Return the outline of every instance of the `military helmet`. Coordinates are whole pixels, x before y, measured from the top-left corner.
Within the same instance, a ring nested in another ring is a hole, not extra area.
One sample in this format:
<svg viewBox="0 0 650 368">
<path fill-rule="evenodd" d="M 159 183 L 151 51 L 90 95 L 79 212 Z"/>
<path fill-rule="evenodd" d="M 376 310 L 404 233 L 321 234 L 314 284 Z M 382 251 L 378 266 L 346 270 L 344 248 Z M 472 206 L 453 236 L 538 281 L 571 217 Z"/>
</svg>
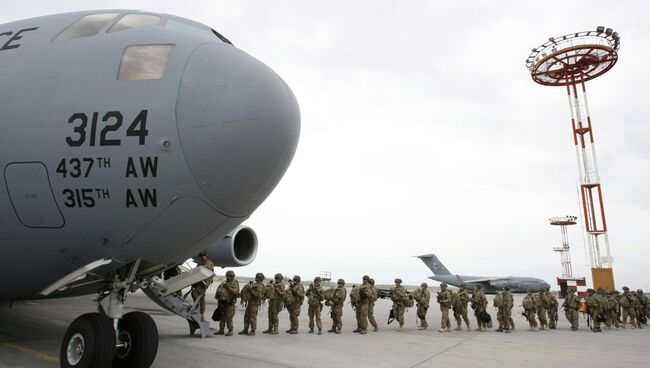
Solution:
<svg viewBox="0 0 650 368">
<path fill-rule="evenodd" d="M 337 284 L 341 285 L 345 285 L 345 283 L 344 279 L 338 279 L 337 282 Z"/>
<path fill-rule="evenodd" d="M 296 282 L 300 282 L 301 280 L 300 276 L 296 275 L 293 276 L 293 281 Z"/>
<path fill-rule="evenodd" d="M 375 284 L 375 280 L 371 278 L 370 277 L 369 282 L 372 286 L 373 285 Z"/>
<path fill-rule="evenodd" d="M 427 288 L 428 286 L 429 285 L 425 282 L 423 282 L 422 284 L 421 282 L 421 287 L 423 287 Z"/>
<path fill-rule="evenodd" d="M 260 273 L 256 273 L 255 278 L 258 279 L 263 280 L 265 277 L 263 273 L 259 272 Z"/>
<path fill-rule="evenodd" d="M 625 291 L 629 291 L 629 287 L 625 286 L 624 285 L 622 289 Z"/>
<path fill-rule="evenodd" d="M 510 289 L 509 284 L 508 286 L 507 284 L 503 286 L 503 289 L 507 291 L 511 290 Z"/>
<path fill-rule="evenodd" d="M 459 286 L 460 287 L 465 287 L 465 283 L 463 282 L 461 282 Z"/>
<path fill-rule="evenodd" d="M 532 289 L 529 288 L 527 291 L 528 293 L 532 293 L 533 292 Z"/>
<path fill-rule="evenodd" d="M 447 283 L 444 282 L 440 284 L 440 287 L 444 289 L 445 287 L 446 289 L 448 285 L 447 284 Z"/>
<path fill-rule="evenodd" d="M 402 282 L 403 281 L 399 278 L 397 278 L 394 280 L 394 284 L 395 283 L 401 284 Z"/>
<path fill-rule="evenodd" d="M 283 275 L 280 273 L 276 273 L 274 277 L 277 280 L 281 280 L 283 279 Z"/>
<path fill-rule="evenodd" d="M 234 277 L 235 275 L 234 271 L 230 270 L 228 271 L 227 271 L 225 275 L 227 276 L 225 277 Z"/>
<path fill-rule="evenodd" d="M 362 278 L 362 280 L 367 281 L 369 281 L 370 277 L 368 275 L 364 275 Z"/>
<path fill-rule="evenodd" d="M 588 294 L 591 294 L 595 293 L 595 290 L 591 288 L 588 288 L 587 291 Z"/>
<path fill-rule="evenodd" d="M 643 290 L 641 289 L 637 289 L 637 293 L 642 294 L 643 294 Z"/>
<path fill-rule="evenodd" d="M 574 288 L 569 288 L 568 291 L 570 293 L 572 293 L 576 291 L 576 289 Z"/>
<path fill-rule="evenodd" d="M 475 287 L 475 288 L 480 290 L 482 288 L 480 284 L 476 284 Z"/>
<path fill-rule="evenodd" d="M 320 277 L 315 277 L 313 281 L 315 283 L 320 283 L 322 281 Z"/>
</svg>

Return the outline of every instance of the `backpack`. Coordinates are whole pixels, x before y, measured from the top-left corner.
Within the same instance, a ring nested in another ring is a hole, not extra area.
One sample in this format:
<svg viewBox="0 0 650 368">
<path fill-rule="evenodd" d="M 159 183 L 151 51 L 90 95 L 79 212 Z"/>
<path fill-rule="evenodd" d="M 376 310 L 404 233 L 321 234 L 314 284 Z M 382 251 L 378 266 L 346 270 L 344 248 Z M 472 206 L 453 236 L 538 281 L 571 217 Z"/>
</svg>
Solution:
<svg viewBox="0 0 650 368">
<path fill-rule="evenodd" d="M 355 288 L 354 287 L 350 294 L 350 300 L 352 305 L 355 306 L 359 302 L 360 298 L 360 291 L 358 287 Z"/>
<path fill-rule="evenodd" d="M 461 305 L 460 296 L 456 293 L 451 292 L 451 303 L 453 308 L 457 308 L 461 307 Z"/>
<path fill-rule="evenodd" d="M 503 299 L 503 295 L 500 293 L 496 295 L 493 301 L 494 306 L 498 308 L 500 308 L 504 306 Z"/>
<path fill-rule="evenodd" d="M 252 295 L 251 284 L 249 283 L 244 286 L 241 291 L 241 300 L 246 302 L 252 299 Z"/>
<path fill-rule="evenodd" d="M 273 300 L 276 298 L 274 285 L 272 284 L 267 284 L 265 288 L 265 294 L 264 298 L 266 299 Z"/>
<path fill-rule="evenodd" d="M 224 301 L 228 299 L 228 294 L 225 285 L 225 283 L 221 283 L 218 287 L 215 294 L 215 299 L 220 301 Z"/>
<path fill-rule="evenodd" d="M 528 310 L 533 309 L 533 300 L 534 299 L 525 297 L 522 304 L 523 304 L 524 309 Z"/>
<path fill-rule="evenodd" d="M 407 294 L 407 297 L 405 301 L 404 302 L 406 307 L 413 307 L 414 305 L 414 299 L 412 295 L 411 294 Z"/>
</svg>

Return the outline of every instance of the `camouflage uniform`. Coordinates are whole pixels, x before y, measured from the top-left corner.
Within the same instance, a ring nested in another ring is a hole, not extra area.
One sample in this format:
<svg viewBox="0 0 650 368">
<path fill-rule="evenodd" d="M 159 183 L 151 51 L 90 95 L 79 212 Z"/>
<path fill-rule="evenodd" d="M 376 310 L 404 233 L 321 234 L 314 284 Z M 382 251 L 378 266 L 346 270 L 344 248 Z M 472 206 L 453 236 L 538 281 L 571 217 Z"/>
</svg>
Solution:
<svg viewBox="0 0 650 368">
<path fill-rule="evenodd" d="M 327 332 L 333 332 L 339 334 L 341 333 L 342 325 L 342 311 L 345 300 L 347 296 L 347 291 L 345 288 L 345 282 L 342 278 L 337 281 L 337 287 L 334 291 L 332 298 L 327 300 L 325 304 L 331 306 L 331 317 L 333 321 L 332 328 Z"/>
<path fill-rule="evenodd" d="M 357 288 L 358 298 L 355 308 L 356 308 L 357 329 L 353 331 L 362 334 L 366 334 L 368 325 L 368 311 L 369 307 L 370 299 L 373 293 L 372 288 L 369 282 L 369 276 L 365 275 L 363 277 L 361 286 Z"/>
<path fill-rule="evenodd" d="M 481 285 L 476 285 L 474 293 L 472 295 L 471 301 L 474 309 L 475 315 L 477 319 L 477 331 L 485 331 L 487 327 L 487 323 L 482 321 L 482 317 L 483 313 L 486 313 L 486 308 L 488 304 L 485 294 L 481 290 Z"/>
<path fill-rule="evenodd" d="M 623 289 L 624 291 L 621 297 L 619 302 L 622 309 L 622 326 L 624 329 L 629 315 L 631 327 L 633 328 L 637 328 L 637 318 L 635 306 L 636 306 L 636 299 L 631 294 L 628 287 L 624 285 Z"/>
<path fill-rule="evenodd" d="M 266 291 L 265 287 L 263 283 L 264 279 L 264 275 L 261 273 L 257 273 L 255 277 L 255 283 L 249 285 L 247 300 L 247 304 L 244 316 L 244 329 L 238 333 L 241 335 L 246 335 L 251 336 L 255 335 L 257 320 L 257 315 L 261 302 L 265 295 Z"/>
<path fill-rule="evenodd" d="M 235 313 L 235 307 L 237 299 L 240 294 L 238 281 L 234 278 L 236 274 L 232 271 L 227 271 L 226 276 L 226 280 L 218 286 L 215 297 L 218 302 L 218 307 L 220 311 L 219 330 L 215 335 L 224 335 L 224 329 L 227 325 L 228 331 L 225 335 L 230 337 L 233 333 L 233 320 Z"/>
<path fill-rule="evenodd" d="M 636 293 L 637 305 L 638 306 L 637 313 L 638 327 L 642 329 L 642 325 L 647 324 L 648 308 L 650 308 L 650 299 L 644 294 L 642 289 L 638 289 Z M 646 323 L 641 323 L 643 319 Z"/>
<path fill-rule="evenodd" d="M 468 306 L 470 299 L 469 295 L 465 289 L 464 283 L 461 283 L 458 293 L 459 303 L 460 306 L 459 313 L 465 322 L 467 331 L 470 331 L 470 325 L 468 316 L 467 312 Z"/>
<path fill-rule="evenodd" d="M 419 329 L 426 329 L 428 326 L 428 322 L 426 321 L 426 317 L 427 311 L 429 307 L 430 297 L 430 293 L 428 290 L 428 286 L 426 283 L 422 283 L 420 287 L 413 292 L 413 297 L 417 305 L 417 316 L 420 320 L 420 325 Z"/>
<path fill-rule="evenodd" d="M 293 283 L 287 291 L 287 294 L 291 294 L 291 298 L 284 299 L 289 313 L 291 328 L 285 332 L 292 334 L 297 334 L 299 326 L 299 317 L 302 305 L 304 301 L 305 293 L 304 288 L 300 282 L 301 280 L 299 276 L 295 275 L 293 278 Z"/>
<path fill-rule="evenodd" d="M 395 319 L 399 322 L 398 332 L 402 330 L 404 323 L 404 315 L 406 306 L 406 302 L 408 298 L 408 293 L 405 288 L 401 285 L 402 281 L 398 278 L 394 280 L 395 284 L 395 288 L 391 298 L 393 302 L 393 306 L 392 307 Z"/>
<path fill-rule="evenodd" d="M 605 309 L 606 321 L 605 323 L 608 330 L 613 324 L 616 328 L 620 328 L 618 312 L 619 308 L 619 303 L 615 291 L 613 291 L 608 293 L 606 297 Z"/>
<path fill-rule="evenodd" d="M 548 300 L 545 296 L 545 291 L 541 288 L 536 298 L 537 314 L 540 323 L 539 330 L 548 330 L 547 310 L 549 309 Z"/>
<path fill-rule="evenodd" d="M 578 312 L 581 306 L 580 298 L 575 295 L 575 289 L 572 288 L 567 291 L 569 292 L 562 306 L 563 306 L 565 312 L 565 316 L 567 320 L 571 323 L 571 329 L 574 331 L 578 330 L 579 324 L 579 316 Z"/>
<path fill-rule="evenodd" d="M 588 310 L 589 317 L 591 320 L 593 332 L 601 332 L 599 317 L 599 315 L 604 315 L 603 304 L 603 300 L 601 296 L 597 294 L 592 288 L 587 290 L 588 295 L 585 300 Z"/>
<path fill-rule="evenodd" d="M 533 331 L 537 330 L 537 322 L 535 318 L 535 314 L 537 309 L 537 301 L 535 296 L 529 288 L 527 295 L 523 299 L 522 305 L 524 309 L 525 317 L 527 318 L 529 325 L 529 331 Z"/>
<path fill-rule="evenodd" d="M 278 334 L 279 322 L 278 314 L 284 306 L 283 300 L 286 293 L 282 274 L 278 273 L 274 275 L 274 282 L 266 286 L 266 299 L 268 299 L 268 329 L 262 332 L 267 333 L 274 335 Z"/>
<path fill-rule="evenodd" d="M 504 318 L 508 320 L 508 324 L 509 330 L 505 331 L 508 332 L 515 330 L 515 326 L 514 321 L 512 317 L 512 309 L 514 306 L 514 299 L 509 286 L 505 284 L 503 293 L 505 306 L 504 311 Z"/>
<path fill-rule="evenodd" d="M 374 287 L 375 281 L 371 278 L 369 281 L 370 284 L 372 289 L 372 294 L 369 305 L 368 312 L 368 319 L 370 323 L 373 327 L 373 331 L 378 331 L 378 325 L 374 316 L 374 307 L 375 303 L 378 299 L 378 290 Z"/>
<path fill-rule="evenodd" d="M 544 294 L 548 307 L 548 321 L 550 329 L 556 329 L 556 325 L 558 320 L 558 301 L 556 297 L 552 294 L 547 287 Z"/>
<path fill-rule="evenodd" d="M 197 304 L 195 308 L 198 307 L 201 321 L 204 321 L 204 317 L 206 306 L 205 295 L 208 289 L 212 282 L 213 277 L 209 277 L 209 278 L 202 281 L 196 283 L 192 285 L 191 295 L 195 304 Z M 207 268 L 212 272 L 214 268 L 214 265 L 212 261 L 208 259 L 207 253 L 203 252 L 204 253 L 199 254 L 199 261 L 197 266 L 202 266 Z"/>
<path fill-rule="evenodd" d="M 441 312 L 442 313 L 441 320 L 441 327 L 438 332 L 450 332 L 450 327 L 451 325 L 449 317 L 449 310 L 451 306 L 452 301 L 452 297 L 447 287 L 447 283 L 440 283 L 441 290 L 437 296 L 437 302 L 439 303 Z"/>
<path fill-rule="evenodd" d="M 505 293 L 505 289 L 496 295 L 493 301 L 493 305 L 497 308 L 497 318 L 499 326 L 498 327 L 497 332 L 501 332 L 503 331 L 509 333 L 510 331 L 510 321 L 506 312 L 507 306 L 507 296 Z"/>
<path fill-rule="evenodd" d="M 322 294 L 323 290 L 321 286 L 321 277 L 316 277 L 313 282 L 309 287 L 306 293 L 308 301 L 309 330 L 309 334 L 314 332 L 314 320 L 316 320 L 316 325 L 318 329 L 318 335 L 322 334 L 322 328 L 321 315 L 323 296 Z"/>
</svg>

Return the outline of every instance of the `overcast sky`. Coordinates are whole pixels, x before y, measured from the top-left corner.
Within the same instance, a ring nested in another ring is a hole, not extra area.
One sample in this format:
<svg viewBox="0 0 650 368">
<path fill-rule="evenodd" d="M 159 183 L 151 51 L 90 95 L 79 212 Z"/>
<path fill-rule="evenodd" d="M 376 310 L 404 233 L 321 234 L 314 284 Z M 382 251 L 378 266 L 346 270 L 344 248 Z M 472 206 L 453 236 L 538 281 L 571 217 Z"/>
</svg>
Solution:
<svg viewBox="0 0 650 368">
<path fill-rule="evenodd" d="M 549 216 L 579 215 L 576 161 L 565 89 L 534 84 L 524 63 L 532 48 L 552 37 L 608 25 L 621 35 L 620 61 L 609 73 L 587 84 L 617 287 L 650 288 L 650 222 L 650 126 L 648 122 L 650 28 L 646 23 L 650 5 L 643 1 L 578 1 L 559 3 L 516 1 L 307 1 L 158 1 L 21 1 L 3 2 L 0 6 L 0 23 L 53 13 L 90 9 L 123 8 L 169 13 L 199 21 L 219 31 L 240 48 L 272 67 L 292 88 L 300 104 L 302 119 L 301 139 L 292 166 L 271 196 L 246 223 L 257 231 L 261 245 L 255 263 L 235 271 L 247 276 L 256 272 L 298 274 L 308 279 L 325 270 L 354 283 L 367 273 L 383 284 L 398 276 L 411 285 L 425 280 L 431 273 L 414 255 L 436 253 L 450 270 L 458 274 L 536 276 L 553 284 L 561 272 L 559 255 L 551 249 L 561 244 L 560 230 L 548 224 Z M 578 225 L 568 228 L 575 276 L 589 276 L 581 230 Z"/>
</svg>

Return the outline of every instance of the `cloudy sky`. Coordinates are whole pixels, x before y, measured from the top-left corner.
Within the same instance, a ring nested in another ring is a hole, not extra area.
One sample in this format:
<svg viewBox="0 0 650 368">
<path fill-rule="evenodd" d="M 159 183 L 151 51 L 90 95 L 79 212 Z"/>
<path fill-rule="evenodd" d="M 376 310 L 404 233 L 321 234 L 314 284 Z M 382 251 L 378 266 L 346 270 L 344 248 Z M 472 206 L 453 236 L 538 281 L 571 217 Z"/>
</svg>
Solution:
<svg viewBox="0 0 650 368">
<path fill-rule="evenodd" d="M 551 250 L 561 243 L 559 228 L 549 226 L 548 217 L 579 213 L 576 164 L 565 89 L 536 85 L 523 64 L 531 50 L 551 37 L 608 25 L 621 34 L 620 60 L 605 76 L 587 84 L 617 286 L 650 287 L 650 222 L 650 126 L 647 114 L 650 31 L 646 23 L 650 5 L 642 1 L 577 1 L 554 5 L 546 2 L 508 1 L 354 1 L 350 0 L 296 1 L 26 1 L 4 2 L 0 8 L 0 23 L 53 13 L 87 9 L 126 8 L 175 14 L 207 24 L 229 38 L 235 45 L 269 65 L 291 86 L 301 106 L 302 136 L 293 164 L 273 194 L 246 223 L 257 231 L 261 243 L 256 262 L 236 272 L 247 275 L 255 272 L 297 274 L 310 278 L 323 270 L 355 282 L 366 272 L 383 284 L 399 276 L 411 285 L 424 280 L 431 273 L 414 255 L 436 253 L 452 272 L 479 275 L 527 275 L 540 277 L 553 284 L 560 271 L 559 255 Z M 577 225 L 569 229 L 575 276 L 589 276 L 581 229 Z"/>
</svg>

